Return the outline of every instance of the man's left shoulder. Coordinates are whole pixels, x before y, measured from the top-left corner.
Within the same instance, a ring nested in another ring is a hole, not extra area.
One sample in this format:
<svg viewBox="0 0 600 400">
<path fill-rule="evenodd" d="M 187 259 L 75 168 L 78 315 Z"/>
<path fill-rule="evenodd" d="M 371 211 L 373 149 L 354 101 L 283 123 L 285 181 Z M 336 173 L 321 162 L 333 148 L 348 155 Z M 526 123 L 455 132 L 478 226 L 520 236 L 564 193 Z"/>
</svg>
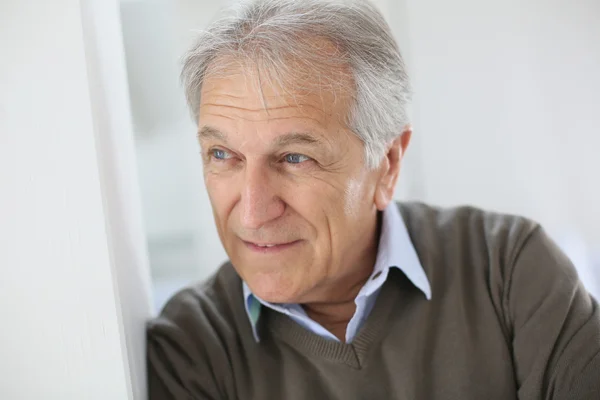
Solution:
<svg viewBox="0 0 600 400">
<path fill-rule="evenodd" d="M 437 241 L 459 243 L 470 247 L 474 245 L 493 245 L 497 247 L 506 249 L 521 246 L 535 230 L 541 228 L 538 223 L 528 218 L 521 216 L 491 211 L 468 205 L 452 207 L 440 207 L 418 202 L 397 202 L 399 209 L 412 239 L 418 241 L 422 238 Z"/>
<path fill-rule="evenodd" d="M 533 235 L 542 230 L 538 223 L 526 217 L 490 211 L 471 206 L 439 207 L 417 202 L 399 202 L 398 206 L 416 251 L 428 276 L 434 279 L 442 265 L 448 272 L 457 271 L 467 275 L 480 274 L 482 278 L 489 279 L 489 273 L 498 274 L 497 279 L 507 278 L 513 265 L 522 249 Z"/>
</svg>

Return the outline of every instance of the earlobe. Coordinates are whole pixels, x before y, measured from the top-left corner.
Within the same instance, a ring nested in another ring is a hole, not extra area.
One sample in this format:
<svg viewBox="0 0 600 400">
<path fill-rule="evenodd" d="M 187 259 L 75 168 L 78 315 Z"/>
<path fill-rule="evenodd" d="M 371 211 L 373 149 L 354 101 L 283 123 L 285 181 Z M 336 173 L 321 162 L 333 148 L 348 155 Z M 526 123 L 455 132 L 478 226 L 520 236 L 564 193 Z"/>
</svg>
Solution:
<svg viewBox="0 0 600 400">
<path fill-rule="evenodd" d="M 391 199 L 392 198 L 388 195 L 388 191 L 383 185 L 379 185 L 376 190 L 375 197 L 375 205 L 377 209 L 377 210 L 382 211 L 386 209 Z"/>
<path fill-rule="evenodd" d="M 399 151 L 398 147 L 392 144 L 382 162 L 380 169 L 380 174 L 375 193 L 375 203 L 376 207 L 379 211 L 383 211 L 388 205 L 392 198 L 397 174 L 395 170 L 396 159 L 399 157 Z"/>
</svg>

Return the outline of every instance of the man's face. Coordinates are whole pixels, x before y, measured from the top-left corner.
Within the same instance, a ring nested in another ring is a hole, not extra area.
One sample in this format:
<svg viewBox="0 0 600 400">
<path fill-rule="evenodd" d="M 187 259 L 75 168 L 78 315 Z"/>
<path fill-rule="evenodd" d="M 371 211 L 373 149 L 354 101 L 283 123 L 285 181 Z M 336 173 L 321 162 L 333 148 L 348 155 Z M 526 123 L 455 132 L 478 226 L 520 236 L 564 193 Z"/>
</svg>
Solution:
<svg viewBox="0 0 600 400">
<path fill-rule="evenodd" d="M 374 198 L 381 171 L 365 168 L 363 143 L 342 124 L 347 111 L 348 99 L 338 93 L 324 91 L 313 95 L 301 94 L 266 84 L 261 87 L 267 107 L 252 80 L 241 70 L 231 70 L 227 77 L 207 78 L 202 88 L 199 118 L 199 135 L 204 163 L 204 176 L 220 238 L 236 270 L 256 295 L 267 301 L 282 303 L 301 303 L 323 301 L 335 294 L 330 291 L 341 282 L 351 282 L 367 268 L 372 268 L 376 251 L 376 208 Z"/>
</svg>

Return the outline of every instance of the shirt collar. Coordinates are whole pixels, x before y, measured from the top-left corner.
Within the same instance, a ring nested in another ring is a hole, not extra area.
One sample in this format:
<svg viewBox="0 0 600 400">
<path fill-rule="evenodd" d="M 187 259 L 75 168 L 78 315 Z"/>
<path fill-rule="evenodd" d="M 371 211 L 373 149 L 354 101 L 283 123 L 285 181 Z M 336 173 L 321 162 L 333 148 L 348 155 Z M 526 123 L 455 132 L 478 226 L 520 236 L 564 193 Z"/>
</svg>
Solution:
<svg viewBox="0 0 600 400">
<path fill-rule="evenodd" d="M 371 277 L 360 291 L 359 296 L 368 296 L 375 292 L 382 286 L 386 279 L 390 268 L 397 268 L 403 272 L 413 285 L 420 289 L 427 299 L 431 300 L 431 287 L 411 240 L 406 226 L 396 203 L 392 202 L 383 212 L 381 231 L 376 260 Z M 247 284 L 243 281 L 243 294 L 245 301 L 245 307 L 256 341 L 260 340 L 256 329 L 262 306 L 266 306 L 280 312 L 282 308 L 280 305 L 268 303 L 254 295 Z"/>
</svg>

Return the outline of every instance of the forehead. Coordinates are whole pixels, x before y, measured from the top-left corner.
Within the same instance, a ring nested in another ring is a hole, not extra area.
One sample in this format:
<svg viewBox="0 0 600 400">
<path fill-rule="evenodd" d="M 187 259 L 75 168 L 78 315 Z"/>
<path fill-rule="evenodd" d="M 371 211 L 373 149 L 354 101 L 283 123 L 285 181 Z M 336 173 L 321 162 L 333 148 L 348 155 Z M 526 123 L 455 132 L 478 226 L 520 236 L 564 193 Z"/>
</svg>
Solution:
<svg viewBox="0 0 600 400">
<path fill-rule="evenodd" d="M 341 84 L 335 85 L 330 84 L 336 77 L 324 78 L 319 71 L 304 70 L 292 76 L 283 76 L 274 71 L 259 70 L 253 66 L 227 60 L 226 68 L 221 67 L 218 74 L 208 74 L 202 86 L 200 99 L 199 124 L 201 125 L 205 119 L 220 116 L 225 118 L 259 122 L 275 121 L 294 117 L 307 119 L 324 126 L 334 123 L 345 124 L 351 98 Z"/>
</svg>

